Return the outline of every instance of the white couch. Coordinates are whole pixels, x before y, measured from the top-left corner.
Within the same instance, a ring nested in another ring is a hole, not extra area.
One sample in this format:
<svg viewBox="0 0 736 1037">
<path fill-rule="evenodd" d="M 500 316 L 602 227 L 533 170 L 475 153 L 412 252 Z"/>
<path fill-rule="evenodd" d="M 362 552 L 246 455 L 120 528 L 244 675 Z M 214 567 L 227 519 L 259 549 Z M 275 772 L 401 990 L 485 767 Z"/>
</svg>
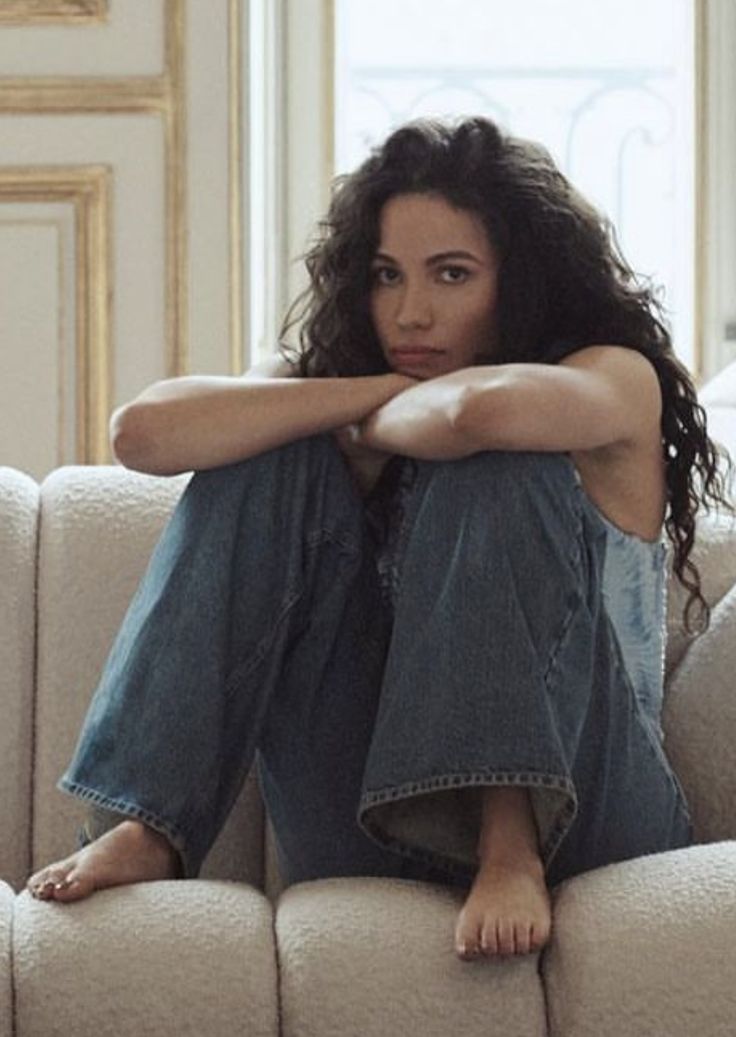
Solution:
<svg viewBox="0 0 736 1037">
<path fill-rule="evenodd" d="M 670 583 L 665 724 L 666 748 L 691 803 L 699 845 L 597 869 L 555 888 L 552 942 L 543 954 L 510 960 L 460 961 L 453 949 L 453 932 L 464 894 L 459 890 L 407 880 L 344 877 L 282 887 L 254 770 L 198 880 L 151 883 L 108 890 L 71 906 L 37 901 L 22 890 L 29 872 L 72 851 L 83 807 L 54 788 L 67 763 L 102 664 L 158 534 L 188 478 L 161 479 L 138 475 L 117 467 L 66 467 L 54 472 L 40 485 L 16 470 L 0 467 L 0 878 L 0 1025 L 0 1037 L 202 1034 L 277 1037 L 389 1037 L 399 1035 L 490 1037 L 734 1037 L 736 1030 L 736 531 L 730 519 L 713 517 L 700 524 L 695 555 L 713 611 L 710 631 L 693 641 L 679 628 L 683 592 Z M 736 453 L 736 365 L 703 392 L 712 434 Z"/>
</svg>

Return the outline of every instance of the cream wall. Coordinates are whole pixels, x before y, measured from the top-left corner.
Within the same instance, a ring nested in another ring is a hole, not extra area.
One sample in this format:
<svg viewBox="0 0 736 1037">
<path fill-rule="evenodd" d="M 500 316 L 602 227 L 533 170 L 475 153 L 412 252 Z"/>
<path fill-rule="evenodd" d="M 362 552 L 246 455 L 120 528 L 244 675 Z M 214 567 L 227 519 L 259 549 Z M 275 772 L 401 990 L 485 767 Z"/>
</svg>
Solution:
<svg viewBox="0 0 736 1037">
<path fill-rule="evenodd" d="M 187 372 L 240 373 L 249 362 L 245 345 L 248 295 L 244 265 L 243 64 L 248 39 L 242 0 L 5 0 L 0 6 L 0 460 L 39 478 L 60 464 L 109 462 L 107 427 L 110 411 L 156 379 Z"/>
</svg>

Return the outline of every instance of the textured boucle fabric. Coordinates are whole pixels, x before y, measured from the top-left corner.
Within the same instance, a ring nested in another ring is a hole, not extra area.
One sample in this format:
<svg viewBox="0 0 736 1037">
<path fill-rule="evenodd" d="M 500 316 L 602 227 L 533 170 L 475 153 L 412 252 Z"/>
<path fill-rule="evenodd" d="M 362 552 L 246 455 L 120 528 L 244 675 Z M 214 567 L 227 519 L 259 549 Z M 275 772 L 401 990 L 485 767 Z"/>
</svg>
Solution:
<svg viewBox="0 0 736 1037">
<path fill-rule="evenodd" d="M 663 722 L 667 755 L 684 788 L 691 812 L 697 841 L 711 841 L 736 838 L 736 587 L 732 587 L 714 609 L 708 632 L 693 642 L 669 681 L 663 713 Z"/>
<path fill-rule="evenodd" d="M 666 753 L 684 789 L 691 811 L 698 842 L 736 838 L 736 695 L 733 690 L 736 671 L 736 521 L 726 514 L 710 514 L 698 521 L 694 548 L 691 556 L 701 575 L 702 591 L 711 608 L 710 624 L 707 631 L 696 636 L 686 633 L 682 624 L 682 611 L 688 594 L 671 575 L 668 596 L 668 642 L 666 658 L 666 682 L 662 718 Z"/>
<path fill-rule="evenodd" d="M 29 864 L 32 731 L 35 637 L 35 588 L 39 489 L 35 481 L 28 476 L 11 468 L 0 466 L 0 717 L 0 834 L 0 877 L 14 886 L 21 881 Z"/>
<path fill-rule="evenodd" d="M 10 1037 L 14 1034 L 13 1015 L 12 979 L 12 957 L 11 948 L 14 892 L 12 888 L 0 880 L 0 1037 Z"/>
<path fill-rule="evenodd" d="M 700 571 L 702 593 L 712 610 L 716 611 L 736 582 L 736 519 L 725 513 L 712 513 L 699 516 L 696 523 L 695 539 L 690 559 Z M 670 549 L 670 561 L 667 600 L 667 637 L 665 671 L 666 680 L 670 678 L 688 650 L 699 641 L 699 637 L 686 631 L 683 620 L 683 615 L 689 592 L 677 579 L 672 568 L 675 553 Z M 692 619 L 698 615 L 693 609 Z"/>
<path fill-rule="evenodd" d="M 14 960 L 18 1035 L 25 1037 L 186 1037 L 231 1037 L 235 1033 L 253 1037 L 278 1037 L 278 987 L 271 904 L 262 893 L 244 884 L 197 880 L 193 881 L 148 883 L 103 891 L 86 900 L 64 905 L 33 900 L 26 892 L 17 898 L 14 931 Z"/>
<path fill-rule="evenodd" d="M 70 761 L 82 722 L 112 643 L 157 540 L 190 475 L 161 478 L 134 473 L 119 466 L 70 466 L 56 470 L 42 483 L 38 602 L 39 622 L 33 863 L 35 869 L 76 849 L 75 833 L 85 813 L 84 804 L 56 790 L 56 782 Z M 254 768 L 202 873 L 204 877 L 243 879 L 260 886 L 262 882 L 263 811 Z"/>
<path fill-rule="evenodd" d="M 398 1034 L 445 1037 L 451 1034 L 480 1035 L 502 1034 L 506 1037 L 543 1037 L 546 1033 L 546 1016 L 536 954 L 513 960 L 487 959 L 463 962 L 454 950 L 454 930 L 464 899 L 461 891 L 418 881 L 376 878 L 333 878 L 292 885 L 279 899 L 276 910 L 276 934 L 280 960 L 282 1037 L 385 1037 Z"/>
<path fill-rule="evenodd" d="M 552 940 L 544 959 L 543 973 L 547 991 L 551 1037 L 733 1037 L 736 1027 L 736 842 L 725 842 L 667 852 L 600 868 L 562 884 L 556 891 Z"/>
</svg>

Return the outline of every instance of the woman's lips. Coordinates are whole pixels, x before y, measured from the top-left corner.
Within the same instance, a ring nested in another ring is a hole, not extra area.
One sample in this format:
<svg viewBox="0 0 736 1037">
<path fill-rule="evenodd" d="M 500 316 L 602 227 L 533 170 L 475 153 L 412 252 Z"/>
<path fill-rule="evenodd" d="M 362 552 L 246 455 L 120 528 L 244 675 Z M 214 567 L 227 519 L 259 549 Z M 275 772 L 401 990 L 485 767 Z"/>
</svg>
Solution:
<svg viewBox="0 0 736 1037">
<path fill-rule="evenodd" d="M 398 349 L 392 350 L 392 354 L 399 359 L 414 359 L 437 355 L 440 351 L 435 349 L 425 348 L 410 348 L 405 349 Z"/>
</svg>

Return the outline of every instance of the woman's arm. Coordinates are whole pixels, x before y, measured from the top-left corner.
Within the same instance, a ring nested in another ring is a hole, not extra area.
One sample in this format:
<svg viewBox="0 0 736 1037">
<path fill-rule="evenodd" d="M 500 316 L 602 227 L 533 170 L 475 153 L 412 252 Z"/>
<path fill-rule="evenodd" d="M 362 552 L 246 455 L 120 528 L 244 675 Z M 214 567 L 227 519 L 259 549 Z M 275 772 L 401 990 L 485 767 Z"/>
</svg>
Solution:
<svg viewBox="0 0 736 1037">
<path fill-rule="evenodd" d="M 364 446 L 426 460 L 453 460 L 465 457 L 481 449 L 466 432 L 459 420 L 474 369 L 466 368 L 419 382 L 402 393 L 400 399 L 389 401 L 372 413 L 358 426 L 358 442 Z M 483 372 L 498 370 L 484 367 Z"/>
<path fill-rule="evenodd" d="M 172 475 L 187 471 L 212 468 L 243 460 L 297 439 L 358 422 L 416 381 L 397 373 L 349 378 L 307 378 L 271 377 L 263 371 L 278 369 L 271 364 L 253 369 L 243 377 L 211 376 L 186 376 L 153 383 L 134 400 L 113 412 L 109 427 L 114 455 L 125 467 L 155 475 Z"/>
<path fill-rule="evenodd" d="M 652 427 L 659 428 L 661 412 L 661 392 L 655 368 L 647 358 L 633 348 L 615 345 L 592 345 L 571 353 L 557 364 L 515 363 L 467 367 L 420 383 L 385 404 L 360 424 L 360 442 L 370 447 L 425 459 L 457 459 L 483 450 L 550 451 L 590 450 L 630 445 L 650 438 Z"/>
</svg>

